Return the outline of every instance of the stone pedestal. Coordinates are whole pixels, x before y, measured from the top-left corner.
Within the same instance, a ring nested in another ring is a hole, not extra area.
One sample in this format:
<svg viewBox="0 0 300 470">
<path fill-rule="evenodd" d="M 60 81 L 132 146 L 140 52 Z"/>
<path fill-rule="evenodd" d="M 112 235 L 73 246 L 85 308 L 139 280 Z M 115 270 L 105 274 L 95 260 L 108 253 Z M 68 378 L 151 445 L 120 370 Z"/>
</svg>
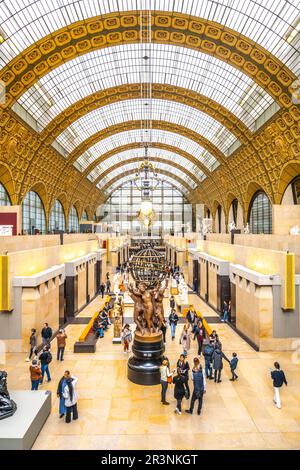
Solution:
<svg viewBox="0 0 300 470">
<path fill-rule="evenodd" d="M 140 332 L 135 332 L 133 345 L 132 349 L 133 355 L 128 362 L 128 379 L 134 383 L 142 385 L 156 385 L 160 383 L 160 369 L 162 358 L 165 348 L 161 332 L 148 335 L 145 333 L 144 337 Z"/>
</svg>

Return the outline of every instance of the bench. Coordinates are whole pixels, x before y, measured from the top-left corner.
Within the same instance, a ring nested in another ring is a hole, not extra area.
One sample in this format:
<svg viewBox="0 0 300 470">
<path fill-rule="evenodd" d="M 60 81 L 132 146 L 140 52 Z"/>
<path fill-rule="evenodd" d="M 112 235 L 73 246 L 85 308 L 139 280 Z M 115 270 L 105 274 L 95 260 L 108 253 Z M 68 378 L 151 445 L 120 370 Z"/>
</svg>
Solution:
<svg viewBox="0 0 300 470">
<path fill-rule="evenodd" d="M 96 345 L 98 338 L 95 333 L 93 329 L 93 325 L 95 320 L 99 314 L 99 312 L 103 309 L 106 302 L 111 302 L 111 296 L 106 296 L 98 309 L 91 318 L 78 339 L 74 345 L 74 353 L 95 353 L 96 349 Z"/>
</svg>

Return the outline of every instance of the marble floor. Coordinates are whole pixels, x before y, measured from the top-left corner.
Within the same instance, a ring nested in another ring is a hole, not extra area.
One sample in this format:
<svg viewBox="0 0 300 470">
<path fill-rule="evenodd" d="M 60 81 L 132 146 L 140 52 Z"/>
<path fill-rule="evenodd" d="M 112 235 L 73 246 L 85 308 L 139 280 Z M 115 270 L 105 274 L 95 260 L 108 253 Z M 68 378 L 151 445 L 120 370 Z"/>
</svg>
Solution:
<svg viewBox="0 0 300 470">
<path fill-rule="evenodd" d="M 160 405 L 160 386 L 144 387 L 130 383 L 127 378 L 127 357 L 122 350 L 122 345 L 112 345 L 112 329 L 98 342 L 96 354 L 73 354 L 73 345 L 85 325 L 71 325 L 67 327 L 68 341 L 64 362 L 56 362 L 55 354 L 50 367 L 53 381 L 43 384 L 42 389 L 52 390 L 52 412 L 32 449 L 146 449 L 289 449 L 300 449 L 300 365 L 293 362 L 291 353 L 257 353 L 227 325 L 222 323 L 214 325 L 220 335 L 224 351 L 228 357 L 235 350 L 239 357 L 238 382 L 229 382 L 230 374 L 227 362 L 223 374 L 223 381 L 219 384 L 208 382 L 202 416 L 183 414 L 179 416 L 174 414 L 175 403 L 173 386 L 169 387 L 168 396 L 171 406 Z M 79 420 L 67 425 L 58 415 L 57 383 L 66 368 L 78 377 L 79 408 Z M 7 354 L 5 367 L 9 374 L 9 388 L 19 390 L 30 388 L 29 367 L 24 354 Z M 279 360 L 287 376 L 288 386 L 282 389 L 282 410 L 277 409 L 272 402 L 272 385 L 269 375 L 269 369 L 275 360 Z M 168 328 L 166 350 L 173 368 L 181 350 L 179 338 L 182 327 L 181 323 L 178 327 L 176 340 L 172 343 Z M 190 295 L 190 301 L 205 315 L 217 315 L 195 295 Z M 92 316 L 101 300 L 97 299 L 82 312 L 80 316 Z M 192 343 L 188 357 L 191 362 L 196 352 L 196 344 Z M 183 409 L 187 408 L 187 403 L 183 402 Z"/>
</svg>

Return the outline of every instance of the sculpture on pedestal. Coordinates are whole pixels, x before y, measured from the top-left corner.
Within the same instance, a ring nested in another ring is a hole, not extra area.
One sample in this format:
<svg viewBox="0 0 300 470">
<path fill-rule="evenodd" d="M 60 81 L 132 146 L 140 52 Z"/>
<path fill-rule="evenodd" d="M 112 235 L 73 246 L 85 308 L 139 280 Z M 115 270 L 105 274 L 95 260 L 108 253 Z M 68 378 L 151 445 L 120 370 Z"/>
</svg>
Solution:
<svg viewBox="0 0 300 470">
<path fill-rule="evenodd" d="M 134 302 L 134 320 L 136 324 L 136 328 L 132 350 L 133 354 L 128 363 L 128 378 L 132 381 L 139 384 L 149 385 L 158 384 L 160 379 L 159 369 L 161 362 L 161 358 L 164 351 L 164 345 L 160 328 L 164 318 L 163 305 L 164 292 L 167 286 L 165 280 L 167 273 L 165 257 L 158 252 L 151 248 L 147 248 L 140 251 L 131 258 L 130 265 L 131 274 L 135 281 L 135 286 L 131 283 L 128 288 L 129 294 Z"/>
<path fill-rule="evenodd" d="M 16 403 L 12 400 L 11 400 L 7 387 L 7 375 L 6 371 L 0 371 L 0 420 L 3 419 L 7 418 L 13 415 L 16 411 L 17 407 Z"/>
<path fill-rule="evenodd" d="M 114 323 L 114 328 L 113 332 L 114 336 L 113 339 L 113 343 L 121 343 L 121 339 L 123 320 L 124 308 L 123 301 L 121 296 L 119 296 L 118 300 L 114 305 L 113 315 Z"/>
</svg>

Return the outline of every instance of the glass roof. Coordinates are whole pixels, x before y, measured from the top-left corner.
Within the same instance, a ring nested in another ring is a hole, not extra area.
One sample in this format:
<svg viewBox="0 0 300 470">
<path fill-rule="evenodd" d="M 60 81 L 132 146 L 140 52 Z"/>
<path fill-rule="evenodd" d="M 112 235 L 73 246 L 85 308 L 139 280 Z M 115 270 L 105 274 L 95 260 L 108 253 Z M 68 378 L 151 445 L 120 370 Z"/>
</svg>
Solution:
<svg viewBox="0 0 300 470">
<path fill-rule="evenodd" d="M 152 101 L 144 99 L 136 99 L 117 102 L 95 110 L 83 116 L 68 127 L 63 133 L 58 136 L 57 140 L 66 150 L 70 152 L 75 149 L 78 145 L 91 136 L 104 129 L 111 126 L 134 120 L 160 120 L 180 125 L 198 133 L 206 138 L 226 154 L 230 146 L 237 140 L 236 137 L 217 121 L 206 114 L 188 106 L 171 101 L 152 99 Z M 149 136 L 151 143 L 151 130 Z"/>
<path fill-rule="evenodd" d="M 82 19 L 89 18 L 101 14 L 122 11 L 134 10 L 138 8 L 180 12 L 203 18 L 212 20 L 228 27 L 248 37 L 261 45 L 274 54 L 298 75 L 300 69 L 299 50 L 299 24 L 297 20 L 299 16 L 299 3 L 295 0 L 184 0 L 146 0 L 138 2 L 133 0 L 50 0 L 4 0 L 1 2 L 0 17 L 1 30 L 5 40 L 0 49 L 0 67 L 8 62 L 19 53 L 32 44 L 46 35 L 60 28 Z"/>
<path fill-rule="evenodd" d="M 207 176 L 195 165 L 192 162 L 178 154 L 167 150 L 157 148 L 149 147 L 148 152 L 150 162 L 153 158 L 157 158 L 165 160 L 172 165 L 172 162 L 176 163 L 195 175 L 199 181 L 203 181 Z M 144 148 L 137 148 L 121 152 L 107 159 L 96 167 L 93 170 L 88 176 L 89 180 L 93 182 L 105 171 L 114 165 L 126 160 L 134 158 L 141 158 L 141 161 L 143 161 L 145 154 Z M 157 163 L 153 161 L 154 166 L 156 167 Z"/>
<path fill-rule="evenodd" d="M 116 189 L 125 184 L 128 182 L 132 181 L 133 177 L 133 174 L 132 174 L 121 177 L 111 185 L 109 186 L 105 192 L 105 194 L 111 193 Z M 188 192 L 186 188 L 180 185 L 180 184 L 177 180 L 166 175 L 162 175 L 163 181 L 168 183 L 170 184 L 176 188 L 182 193 L 186 194 Z"/>
<path fill-rule="evenodd" d="M 187 183 L 191 188 L 191 189 L 195 189 L 197 185 L 187 174 L 169 164 L 163 163 L 159 163 L 155 162 L 155 170 L 158 174 L 160 170 L 167 171 L 171 173 L 175 176 L 177 176 Z M 97 185 L 99 189 L 103 188 L 106 184 L 114 178 L 128 171 L 135 170 L 137 171 L 139 164 L 137 162 L 133 163 L 125 164 L 118 168 L 112 171 L 102 179 Z"/>
<path fill-rule="evenodd" d="M 75 163 L 76 168 L 83 171 L 94 161 L 103 154 L 126 144 L 135 143 L 139 144 L 146 141 L 145 135 L 141 137 L 142 131 L 139 129 L 119 133 L 102 140 L 91 147 L 81 155 Z M 182 150 L 187 152 L 192 155 L 203 164 L 212 172 L 219 164 L 215 157 L 213 156 L 206 150 L 195 142 L 179 134 L 174 133 L 157 129 L 152 129 L 152 143 L 162 143 L 177 147 Z"/>
<path fill-rule="evenodd" d="M 62 111 L 79 100 L 97 91 L 130 83 L 140 83 L 144 80 L 149 82 L 149 74 L 145 77 L 145 62 L 142 58 L 141 50 L 146 48 L 150 60 L 147 64 L 151 65 L 151 82 L 167 84 L 193 90 L 214 100 L 225 107 L 243 121 L 245 125 L 252 129 L 255 121 L 261 114 L 273 101 L 272 97 L 268 94 L 249 77 L 230 65 L 218 59 L 190 49 L 168 45 L 152 44 L 143 45 L 139 44 L 129 44 L 91 52 L 67 62 L 41 78 L 39 82 L 31 87 L 18 101 L 38 122 L 39 130 L 41 130 Z"/>
</svg>

